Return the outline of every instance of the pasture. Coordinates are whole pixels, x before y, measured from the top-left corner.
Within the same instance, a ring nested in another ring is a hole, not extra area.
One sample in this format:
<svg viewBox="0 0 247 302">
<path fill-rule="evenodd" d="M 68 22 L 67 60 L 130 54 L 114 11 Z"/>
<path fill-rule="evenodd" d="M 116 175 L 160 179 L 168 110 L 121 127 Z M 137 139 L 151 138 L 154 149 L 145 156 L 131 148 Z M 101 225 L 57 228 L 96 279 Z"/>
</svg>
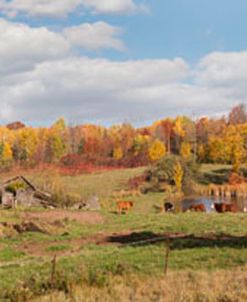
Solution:
<svg viewBox="0 0 247 302">
<path fill-rule="evenodd" d="M 209 213 L 157 213 L 153 205 L 162 206 L 166 193 L 150 193 L 143 195 L 128 196 L 123 199 L 134 201 L 134 206 L 127 215 L 116 215 L 116 199 L 113 193 L 117 191 L 126 190 L 126 185 L 129 179 L 143 172 L 143 168 L 109 171 L 77 176 L 61 176 L 45 172 L 30 172 L 26 174 L 37 185 L 44 186 L 52 177 L 71 193 L 87 198 L 94 193 L 99 196 L 102 206 L 100 211 L 91 211 L 28 209 L 0 210 L 0 225 L 5 226 L 0 229 L 0 301 L 99 301 L 102 296 L 107 301 L 114 301 L 118 295 L 121 302 L 132 296 L 137 301 L 246 301 L 247 297 L 246 287 L 247 277 L 246 269 L 247 259 L 247 213 L 229 213 L 225 214 Z M 25 221 L 38 223 L 39 231 L 28 229 L 18 233 L 13 226 L 22 226 Z M 168 259 L 168 274 L 163 273 Z M 203 167 L 208 173 L 209 167 Z M 168 254 L 168 237 L 170 237 Z"/>
</svg>

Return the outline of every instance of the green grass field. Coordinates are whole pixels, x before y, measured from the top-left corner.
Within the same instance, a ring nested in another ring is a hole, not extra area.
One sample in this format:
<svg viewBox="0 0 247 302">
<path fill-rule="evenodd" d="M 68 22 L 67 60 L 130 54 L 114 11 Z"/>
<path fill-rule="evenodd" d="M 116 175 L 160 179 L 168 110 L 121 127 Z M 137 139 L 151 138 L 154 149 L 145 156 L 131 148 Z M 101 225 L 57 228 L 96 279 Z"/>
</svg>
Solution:
<svg viewBox="0 0 247 302">
<path fill-rule="evenodd" d="M 163 279 L 164 275 L 166 248 L 167 240 L 154 243 L 150 242 L 133 246 L 133 242 L 152 239 L 170 234 L 177 233 L 191 237 L 173 239 L 170 244 L 170 250 L 168 268 L 169 274 L 189 272 L 213 274 L 219 270 L 224 271 L 245 269 L 247 261 L 247 213 L 229 214 L 183 213 L 174 214 L 156 213 L 152 205 L 161 205 L 164 198 L 164 193 L 151 193 L 144 195 L 130 197 L 136 203 L 129 215 L 117 215 L 112 192 L 116 190 L 125 189 L 128 179 L 143 172 L 143 168 L 114 171 L 102 172 L 91 175 L 85 175 L 70 177 L 66 176 L 60 179 L 69 191 L 75 194 L 80 194 L 85 198 L 97 193 L 104 206 L 100 212 L 86 212 L 87 218 L 92 218 L 90 224 L 83 220 L 83 215 L 79 220 L 73 218 L 76 211 L 67 210 L 67 219 L 62 218 L 64 231 L 48 235 L 36 232 L 25 232 L 21 234 L 11 234 L 2 237 L 0 228 L 0 301 L 26 301 L 30 298 L 57 290 L 68 291 L 69 284 L 86 284 L 90 287 L 105 287 L 112 279 L 131 275 L 148 280 L 152 278 Z M 0 223 L 6 223 L 10 224 L 19 223 L 30 214 L 44 217 L 51 212 L 39 209 L 31 210 L 0 210 Z M 44 174 L 28 174 L 27 176 L 39 186 L 45 177 Z M 57 262 L 55 270 L 55 281 L 52 281 L 52 261 L 57 254 Z M 102 219 L 99 223 L 95 220 L 98 216 Z M 242 300 L 218 300 L 233 302 Z M 208 171 L 213 168 L 203 166 Z M 190 235 L 198 237 L 193 239 Z M 247 278 L 245 273 L 242 277 Z"/>
</svg>

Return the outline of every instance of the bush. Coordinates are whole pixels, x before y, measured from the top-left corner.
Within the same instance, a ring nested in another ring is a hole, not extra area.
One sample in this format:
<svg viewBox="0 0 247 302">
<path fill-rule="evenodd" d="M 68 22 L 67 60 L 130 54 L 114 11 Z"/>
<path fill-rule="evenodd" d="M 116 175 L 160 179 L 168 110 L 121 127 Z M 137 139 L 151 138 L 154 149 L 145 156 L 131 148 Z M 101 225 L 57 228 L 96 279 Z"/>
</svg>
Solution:
<svg viewBox="0 0 247 302">
<path fill-rule="evenodd" d="M 149 182 L 148 186 L 150 191 L 164 191 L 164 184 L 167 184 L 173 186 L 175 185 L 174 178 L 174 169 L 178 163 L 182 168 L 183 172 L 182 191 L 185 193 L 190 193 L 193 187 L 193 183 L 198 179 L 199 175 L 198 171 L 200 166 L 192 160 L 186 160 L 178 156 L 174 155 L 168 155 L 163 158 L 157 163 L 149 168 L 147 172 L 147 181 Z"/>
</svg>

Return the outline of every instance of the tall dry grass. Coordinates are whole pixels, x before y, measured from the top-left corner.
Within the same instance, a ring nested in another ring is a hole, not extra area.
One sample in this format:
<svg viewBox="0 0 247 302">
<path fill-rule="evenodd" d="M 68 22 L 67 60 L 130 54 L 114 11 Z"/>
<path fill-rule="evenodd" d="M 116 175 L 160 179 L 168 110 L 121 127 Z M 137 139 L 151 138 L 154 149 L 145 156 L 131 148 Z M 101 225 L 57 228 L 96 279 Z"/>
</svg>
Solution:
<svg viewBox="0 0 247 302">
<path fill-rule="evenodd" d="M 150 278 L 133 275 L 123 276 L 112 276 L 108 278 L 106 284 L 100 286 L 85 284 L 78 286 L 71 286 L 68 294 L 56 292 L 50 295 L 33 300 L 33 302 L 93 302 L 97 301 L 112 302 L 126 302 L 130 301 L 137 302 L 147 302 L 151 301 L 156 302 L 160 301 L 165 302 L 247 302 L 247 266 L 233 270 L 223 270 L 212 272 L 170 272 L 165 278 L 149 277 Z"/>
<path fill-rule="evenodd" d="M 197 192 L 201 195 L 211 196 L 216 197 L 223 197 L 227 198 L 234 197 L 242 197 L 246 198 L 247 196 L 247 183 L 242 183 L 244 184 L 229 185 L 231 184 L 219 185 L 211 184 L 207 186 L 197 185 L 196 188 L 196 192 Z"/>
</svg>

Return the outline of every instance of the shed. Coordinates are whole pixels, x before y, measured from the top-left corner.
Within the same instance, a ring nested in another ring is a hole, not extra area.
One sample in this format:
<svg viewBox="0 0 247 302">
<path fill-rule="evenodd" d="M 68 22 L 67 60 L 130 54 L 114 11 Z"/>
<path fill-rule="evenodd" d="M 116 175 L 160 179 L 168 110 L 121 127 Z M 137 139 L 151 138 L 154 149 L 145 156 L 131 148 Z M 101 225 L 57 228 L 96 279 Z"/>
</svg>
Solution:
<svg viewBox="0 0 247 302">
<path fill-rule="evenodd" d="M 36 188 L 28 179 L 23 176 L 16 176 L 4 182 L 0 187 L 1 196 L 0 203 L 4 208 L 13 208 L 19 206 L 29 207 L 34 206 L 49 206 L 51 198 L 50 194 L 41 191 Z"/>
</svg>

